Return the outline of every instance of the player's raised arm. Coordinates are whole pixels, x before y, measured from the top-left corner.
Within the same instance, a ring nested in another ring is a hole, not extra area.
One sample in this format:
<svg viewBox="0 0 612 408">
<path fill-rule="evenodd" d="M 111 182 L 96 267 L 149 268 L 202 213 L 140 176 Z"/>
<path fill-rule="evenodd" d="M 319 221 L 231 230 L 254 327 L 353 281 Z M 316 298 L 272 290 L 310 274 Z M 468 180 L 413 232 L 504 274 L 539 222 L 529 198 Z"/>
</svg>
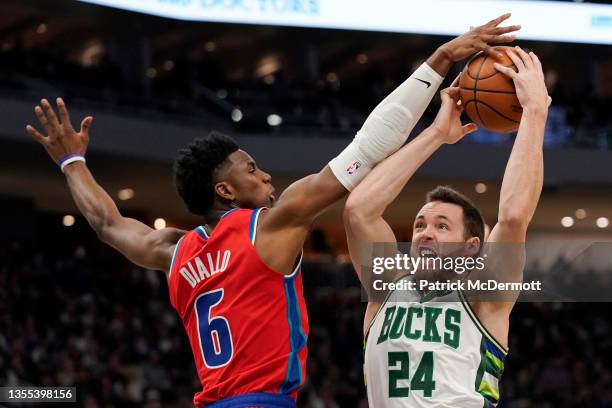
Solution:
<svg viewBox="0 0 612 408">
<path fill-rule="evenodd" d="M 518 132 L 504 175 L 501 189 L 497 223 L 491 231 L 483 250 L 487 260 L 487 268 L 481 273 L 485 273 L 487 279 L 493 279 L 499 282 L 522 282 L 526 255 L 525 245 L 527 229 L 537 207 L 543 184 L 543 142 L 548 110 L 551 100 L 547 93 L 541 63 L 534 53 L 527 53 L 517 46 L 515 52 L 507 51 L 517 68 L 518 72 L 496 63 L 495 68 L 513 80 L 518 98 L 523 110 Z M 504 291 L 491 301 L 474 301 L 470 303 L 481 321 L 494 337 L 507 345 L 510 313 L 520 293 L 516 291 Z M 480 275 L 473 274 L 471 279 L 477 279 Z"/>
<path fill-rule="evenodd" d="M 546 88 L 541 64 L 537 56 L 533 52 L 527 53 L 517 46 L 514 53 L 510 50 L 508 54 L 518 68 L 518 72 L 495 63 L 496 69 L 508 76 L 514 81 L 518 98 L 523 110 L 518 132 L 513 148 L 506 167 L 501 188 L 497 224 L 492 230 L 488 242 L 525 242 L 527 228 L 535 212 L 540 196 L 542 188 L 544 167 L 543 162 L 543 147 L 544 133 L 548 110 L 551 101 Z"/>
<path fill-rule="evenodd" d="M 173 228 L 154 230 L 145 224 L 134 219 L 123 217 L 112 199 L 95 180 L 85 164 L 84 159 L 89 139 L 88 131 L 94 118 L 86 117 L 81 124 L 80 131 L 76 132 L 72 127 L 66 106 L 62 99 L 58 97 L 57 102 L 61 122 L 57 117 L 50 103 L 45 98 L 35 109 L 36 116 L 47 134 L 43 135 L 29 124 L 26 129 L 45 149 L 54 162 L 61 165 L 74 200 L 79 209 L 102 241 L 115 248 L 134 263 L 150 269 L 167 271 L 171 261 L 174 246 L 184 232 Z"/>
<path fill-rule="evenodd" d="M 284 191 L 275 207 L 263 214 L 259 225 L 256 246 L 261 257 L 273 269 L 283 273 L 291 273 L 296 258 L 301 250 L 305 237 L 314 219 L 328 207 L 346 195 L 347 191 L 351 191 L 377 164 L 402 146 L 434 95 L 444 78 L 425 62 L 403 83 L 380 103 L 367 118 L 364 124 L 351 143 L 343 151 L 318 173 L 304 178 L 294 183 Z"/>
<path fill-rule="evenodd" d="M 360 253 L 363 245 L 368 243 L 397 242 L 390 227 L 382 217 L 386 208 L 399 194 L 406 184 L 422 164 L 443 144 L 454 144 L 464 136 L 477 130 L 477 126 L 473 123 L 462 125 L 460 119 L 462 108 L 457 105 L 459 98 L 459 88 L 454 86 L 441 91 L 442 105 L 432 125 L 426 129 L 408 144 L 379 164 L 350 195 L 346 203 L 344 211 L 344 220 L 351 258 L 361 280 L 361 264 Z M 459 83 L 457 79 L 453 85 Z"/>
<path fill-rule="evenodd" d="M 382 101 L 368 117 L 351 144 L 319 173 L 300 180 L 289 187 L 280 198 L 276 207 L 265 214 L 258 229 L 257 248 L 268 265 L 279 271 L 291 271 L 295 256 L 299 253 L 309 227 L 316 216 L 357 186 L 376 165 L 401 147 L 427 107 L 453 63 L 464 59 L 478 51 L 485 50 L 492 44 L 514 41 L 515 36 L 505 34 L 519 30 L 521 26 L 497 27 L 511 15 L 505 14 L 482 26 L 477 27 L 441 46 L 403 83 Z M 278 252 L 279 240 L 284 249 L 280 255 Z"/>
<path fill-rule="evenodd" d="M 516 139 L 505 170 L 501 188 L 497 222 L 488 237 L 484 250 L 488 257 L 487 273 L 492 274 L 489 278 L 494 278 L 499 281 L 521 282 L 525 261 L 525 245 L 527 228 L 535 212 L 542 191 L 544 166 L 543 161 L 543 140 L 549 105 L 551 100 L 546 89 L 541 63 L 534 53 L 527 53 L 517 46 L 514 51 L 508 50 L 508 54 L 518 69 L 518 72 L 496 63 L 495 68 L 512 79 L 515 85 L 517 95 L 523 111 Z M 481 302 L 479 308 L 493 308 L 509 313 L 519 292 L 507 292 L 504 298 L 505 302 Z"/>
</svg>

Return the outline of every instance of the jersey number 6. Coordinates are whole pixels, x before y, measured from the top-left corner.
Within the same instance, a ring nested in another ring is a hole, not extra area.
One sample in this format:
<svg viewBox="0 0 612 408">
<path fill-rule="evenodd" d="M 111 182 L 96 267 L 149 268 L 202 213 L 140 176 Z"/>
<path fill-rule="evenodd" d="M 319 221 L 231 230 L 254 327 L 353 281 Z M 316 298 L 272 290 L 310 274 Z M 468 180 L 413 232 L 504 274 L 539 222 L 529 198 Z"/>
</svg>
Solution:
<svg viewBox="0 0 612 408">
<path fill-rule="evenodd" d="M 211 317 L 211 310 L 222 301 L 224 294 L 224 289 L 222 288 L 201 294 L 195 301 L 195 308 L 198 325 L 198 332 L 202 354 L 205 365 L 209 368 L 219 368 L 224 366 L 230 362 L 233 356 L 233 343 L 229 323 L 226 318 L 221 316 Z"/>
</svg>

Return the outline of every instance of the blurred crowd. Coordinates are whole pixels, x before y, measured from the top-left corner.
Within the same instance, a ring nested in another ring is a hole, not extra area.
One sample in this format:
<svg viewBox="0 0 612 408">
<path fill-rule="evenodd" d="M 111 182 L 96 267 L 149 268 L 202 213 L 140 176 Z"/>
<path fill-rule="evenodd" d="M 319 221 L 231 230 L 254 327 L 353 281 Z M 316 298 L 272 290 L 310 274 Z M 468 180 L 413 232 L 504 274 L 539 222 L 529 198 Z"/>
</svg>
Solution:
<svg viewBox="0 0 612 408">
<path fill-rule="evenodd" d="M 26 240 L 6 242 L 0 247 L 0 385 L 77 386 L 78 407 L 190 407 L 193 394 L 199 386 L 188 341 L 178 317 L 169 305 L 165 276 L 133 266 L 90 234 L 84 239 L 30 242 Z M 502 382 L 502 408 L 555 407 L 612 407 L 612 330 L 609 317 L 610 304 L 601 303 L 518 303 L 512 315 L 509 354 Z M 299 399 L 299 407 L 306 408 L 367 407 L 363 379 L 362 322 L 365 306 L 352 268 L 345 259 L 319 253 L 302 267 L 311 327 L 309 342 L 308 378 Z"/>
<path fill-rule="evenodd" d="M 212 52 L 194 57 L 183 57 L 159 61 L 148 68 L 142 67 L 138 74 L 133 73 L 137 61 L 116 61 L 103 52 L 91 61 L 69 59 L 59 49 L 24 49 L 18 41 L 7 44 L 7 49 L 0 49 L 0 87 L 6 95 L 35 98 L 61 95 L 71 104 L 96 112 L 106 110 L 145 116 L 153 120 L 172 120 L 209 126 L 220 123 L 237 131 L 339 137 L 349 137 L 359 128 L 374 105 L 409 75 L 409 63 L 400 70 L 390 70 L 381 62 L 360 66 L 360 73 L 344 77 L 334 72 L 300 75 L 289 69 L 280 69 L 268 75 L 244 72 L 239 75 Z M 554 101 L 547 128 L 546 145 L 554 148 L 579 147 L 603 150 L 612 149 L 612 122 L 609 115 L 612 91 L 609 75 L 610 59 L 598 54 L 606 53 L 597 49 L 593 61 L 583 61 L 577 56 L 577 62 L 562 69 L 553 63 L 546 73 L 547 84 Z M 483 130 L 470 137 L 468 141 L 480 143 L 511 143 L 508 137 Z M 435 114 L 437 102 L 428 109 L 422 123 L 429 124 Z M 559 53 L 566 54 L 574 51 L 559 44 Z M 418 62 L 416 55 L 411 55 L 413 65 Z M 356 57 L 368 58 L 363 53 Z M 280 64 L 281 57 L 273 63 Z"/>
</svg>

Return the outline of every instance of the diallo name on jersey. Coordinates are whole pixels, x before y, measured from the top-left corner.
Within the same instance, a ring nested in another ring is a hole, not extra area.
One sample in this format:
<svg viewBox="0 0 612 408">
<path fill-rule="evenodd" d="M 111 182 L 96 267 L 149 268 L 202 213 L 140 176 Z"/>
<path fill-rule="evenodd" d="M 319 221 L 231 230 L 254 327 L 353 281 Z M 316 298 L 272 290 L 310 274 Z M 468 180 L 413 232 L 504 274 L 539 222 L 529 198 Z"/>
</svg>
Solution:
<svg viewBox="0 0 612 408">
<path fill-rule="evenodd" d="M 219 249 L 216 253 L 207 253 L 202 255 L 206 262 L 205 262 L 198 256 L 187 262 L 184 266 L 180 268 L 179 273 L 189 284 L 193 289 L 199 283 L 214 275 L 225 271 L 228 267 L 231 256 L 231 250 L 226 250 L 222 253 Z"/>
</svg>

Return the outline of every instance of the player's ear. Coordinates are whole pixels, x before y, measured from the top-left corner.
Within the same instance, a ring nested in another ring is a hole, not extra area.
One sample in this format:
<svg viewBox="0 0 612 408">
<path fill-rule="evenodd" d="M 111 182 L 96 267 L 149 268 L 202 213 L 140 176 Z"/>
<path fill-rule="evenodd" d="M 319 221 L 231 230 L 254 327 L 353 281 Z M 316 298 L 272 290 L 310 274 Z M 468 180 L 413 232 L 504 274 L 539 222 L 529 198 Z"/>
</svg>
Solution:
<svg viewBox="0 0 612 408">
<path fill-rule="evenodd" d="M 230 201 L 230 202 L 235 200 L 235 193 L 233 188 L 230 184 L 225 181 L 220 182 L 216 183 L 214 187 L 216 195 L 218 195 L 221 199 L 225 200 Z"/>
<path fill-rule="evenodd" d="M 475 255 L 479 252 L 481 241 L 480 243 L 480 238 L 476 237 L 470 237 L 466 242 L 466 248 L 469 256 L 471 256 Z"/>
</svg>

